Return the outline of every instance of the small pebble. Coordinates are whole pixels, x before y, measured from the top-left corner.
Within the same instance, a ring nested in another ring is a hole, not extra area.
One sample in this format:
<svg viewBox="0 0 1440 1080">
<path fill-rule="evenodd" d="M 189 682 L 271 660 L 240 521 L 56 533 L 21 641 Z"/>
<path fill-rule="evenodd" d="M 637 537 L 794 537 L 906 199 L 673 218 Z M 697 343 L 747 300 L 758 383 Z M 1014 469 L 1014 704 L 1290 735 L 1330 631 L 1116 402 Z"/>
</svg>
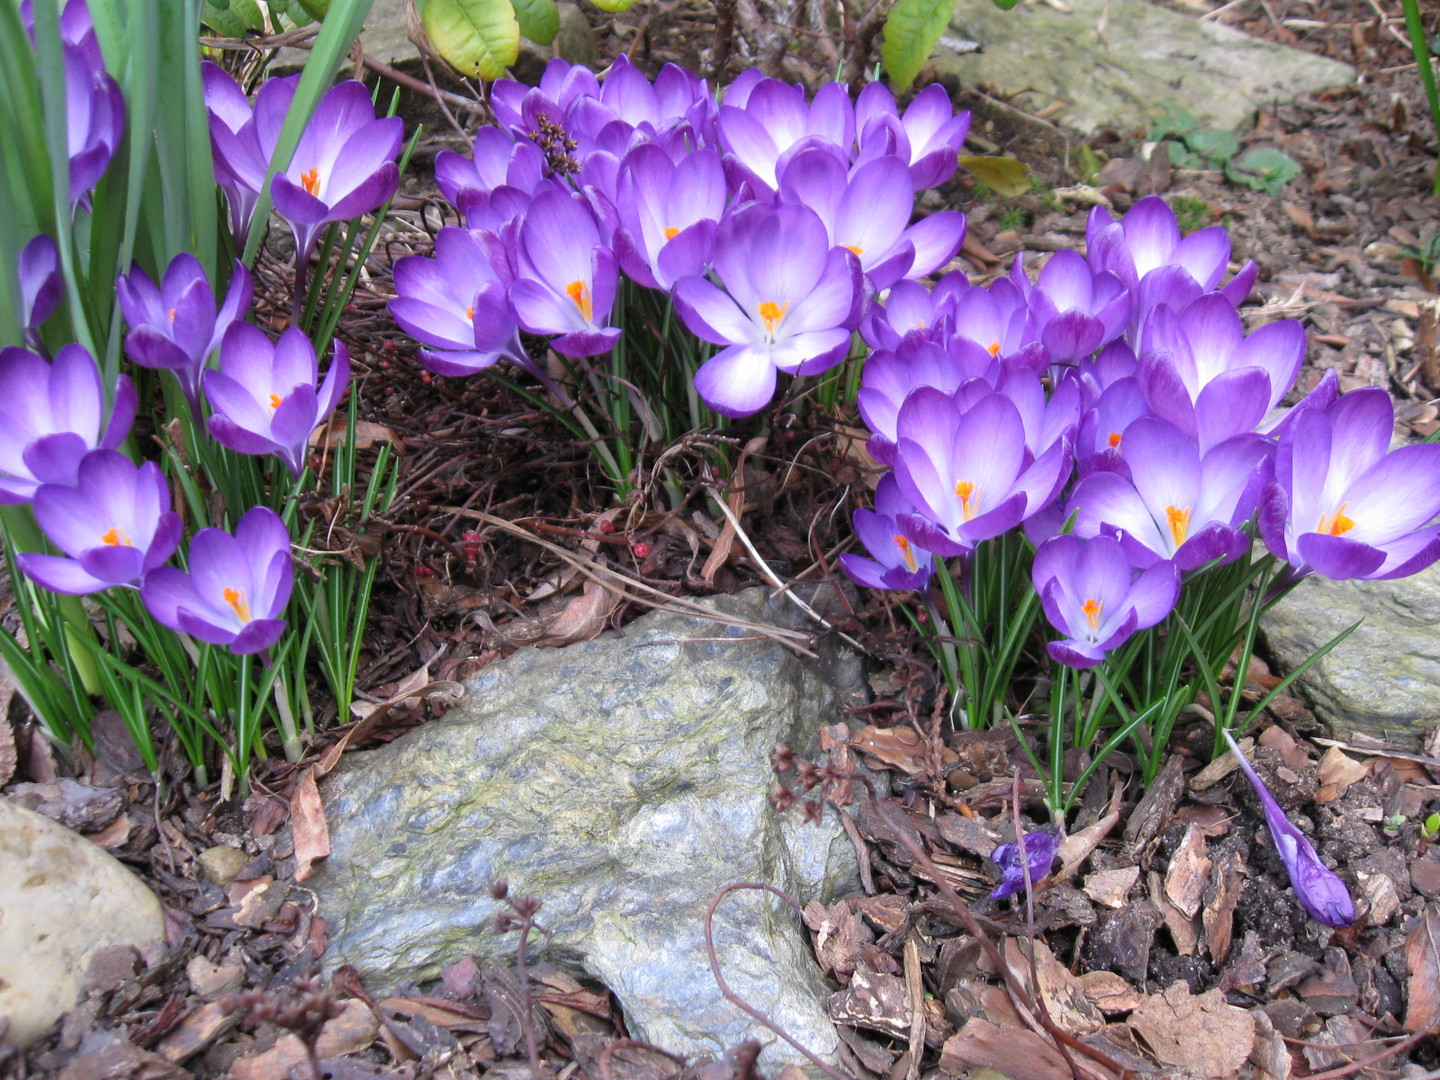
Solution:
<svg viewBox="0 0 1440 1080">
<path fill-rule="evenodd" d="M 201 852 L 198 858 L 201 870 L 206 879 L 218 886 L 223 887 L 229 885 L 250 861 L 250 856 L 240 849 L 226 845 L 219 845 Z"/>
</svg>

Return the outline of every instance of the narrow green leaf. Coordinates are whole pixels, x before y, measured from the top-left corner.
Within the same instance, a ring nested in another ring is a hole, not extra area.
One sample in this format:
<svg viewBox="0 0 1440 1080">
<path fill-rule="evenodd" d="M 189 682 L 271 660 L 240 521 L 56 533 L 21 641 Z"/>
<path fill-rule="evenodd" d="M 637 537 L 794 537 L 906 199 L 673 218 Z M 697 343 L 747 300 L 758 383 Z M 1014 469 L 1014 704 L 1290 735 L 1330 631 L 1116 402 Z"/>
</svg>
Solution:
<svg viewBox="0 0 1440 1080">
<path fill-rule="evenodd" d="M 426 33 L 441 56 L 459 72 L 486 80 L 501 78 L 518 56 L 520 28 L 511 0 L 426 0 L 421 14 Z"/>
<path fill-rule="evenodd" d="M 954 8 L 954 0 L 898 0 L 886 19 L 882 49 L 882 58 L 892 90 L 898 93 L 910 85 L 919 74 L 948 23 Z"/>
<path fill-rule="evenodd" d="M 551 45 L 558 33 L 560 26 L 558 7 L 555 0 L 512 0 L 515 14 L 522 35 L 531 41 L 543 46 Z"/>
</svg>

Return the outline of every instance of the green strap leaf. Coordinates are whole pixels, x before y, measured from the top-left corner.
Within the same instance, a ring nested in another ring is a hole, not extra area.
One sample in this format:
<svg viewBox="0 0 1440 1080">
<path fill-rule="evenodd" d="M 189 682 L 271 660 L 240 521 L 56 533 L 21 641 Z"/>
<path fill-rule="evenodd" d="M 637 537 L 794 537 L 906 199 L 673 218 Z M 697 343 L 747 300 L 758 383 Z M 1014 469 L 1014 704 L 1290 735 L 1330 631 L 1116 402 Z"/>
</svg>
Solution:
<svg viewBox="0 0 1440 1080">
<path fill-rule="evenodd" d="M 947 25 L 954 8 L 954 0 L 897 0 L 885 22 L 882 58 L 892 90 L 898 93 L 910 85 L 919 74 Z"/>
<path fill-rule="evenodd" d="M 521 30 L 511 0 L 426 0 L 421 11 L 422 24 L 434 48 L 456 71 L 489 81 L 502 77 L 507 69 L 518 57 Z"/>
</svg>

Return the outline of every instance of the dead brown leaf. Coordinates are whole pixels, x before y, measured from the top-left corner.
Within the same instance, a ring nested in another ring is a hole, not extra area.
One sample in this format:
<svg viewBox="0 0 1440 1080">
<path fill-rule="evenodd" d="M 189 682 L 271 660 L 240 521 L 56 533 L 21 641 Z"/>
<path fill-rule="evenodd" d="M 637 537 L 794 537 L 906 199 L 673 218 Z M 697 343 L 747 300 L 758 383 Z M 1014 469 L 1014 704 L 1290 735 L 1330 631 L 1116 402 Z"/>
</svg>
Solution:
<svg viewBox="0 0 1440 1080">
<path fill-rule="evenodd" d="M 1213 885 L 1206 891 L 1206 902 L 1202 915 L 1207 947 L 1216 967 L 1223 965 L 1229 954 L 1233 930 L 1233 916 L 1243 888 L 1246 867 L 1238 852 L 1232 850 L 1225 853 L 1215 868 Z"/>
<path fill-rule="evenodd" d="M 1207 853 L 1204 837 L 1199 829 L 1193 824 L 1187 828 L 1180 845 L 1172 858 L 1165 877 L 1165 894 L 1168 900 L 1189 919 L 1193 919 L 1200 909 L 1205 890 L 1209 886 L 1213 864 Z"/>
<path fill-rule="evenodd" d="M 1127 900 L 1130 892 L 1138 879 L 1141 868 L 1137 866 L 1092 872 L 1086 876 L 1082 888 L 1085 895 L 1097 904 L 1116 909 L 1123 907 Z"/>
<path fill-rule="evenodd" d="M 356 999 L 345 1000 L 341 1013 L 324 1024 L 316 1043 L 317 1056 L 322 1059 L 338 1057 L 367 1049 L 379 1033 L 379 1023 L 370 1008 Z M 286 1033 L 269 1050 L 244 1056 L 232 1063 L 228 1076 L 233 1080 L 285 1080 L 294 1075 L 306 1075 L 307 1054 L 303 1044 L 296 1036 Z"/>
<path fill-rule="evenodd" d="M 362 450 L 370 448 L 377 442 L 390 443 L 398 454 L 403 454 L 405 450 L 402 440 L 387 426 L 361 419 L 356 426 L 356 449 Z M 347 432 L 346 420 L 337 418 L 330 423 L 321 427 L 317 427 L 308 440 L 309 446 L 318 446 L 323 442 L 325 449 L 333 451 L 345 442 Z"/>
<path fill-rule="evenodd" d="M 1037 937 L 1034 941 L 1035 975 L 1038 979 L 1038 991 L 1052 1020 L 1063 1030 L 1074 1035 L 1090 1034 L 1105 1026 L 1105 1021 L 1099 1010 L 1089 1001 L 1081 984 L 1055 956 L 1043 940 Z M 1012 971 L 1034 991 L 1036 987 L 1031 975 L 1029 960 L 1019 939 L 1006 939 L 1005 958 Z"/>
<path fill-rule="evenodd" d="M 1432 902 L 1406 938 L 1406 958 L 1408 974 L 1408 1006 L 1404 1026 L 1405 1031 L 1413 1032 L 1433 1030 L 1440 1022 L 1440 916 Z"/>
<path fill-rule="evenodd" d="M 305 770 L 291 798 L 291 819 L 294 847 L 296 882 L 303 882 L 313 875 L 315 862 L 330 855 L 330 841 L 327 821 L 316 781 L 315 768 Z"/>
<path fill-rule="evenodd" d="M 1145 1042 L 1161 1063 L 1183 1069 L 1197 1078 L 1217 1080 L 1235 1076 L 1248 1058 L 1254 1046 L 1256 1022 L 1249 1013 L 1226 1003 L 1218 989 L 1194 997 L 1184 982 L 1175 982 L 1161 995 L 1154 995 L 1132 1013 L 1128 1024 Z"/>
<path fill-rule="evenodd" d="M 1078 976 L 1077 980 L 1087 999 L 1104 1014 L 1111 1015 L 1132 1011 L 1146 1000 L 1146 996 L 1141 993 L 1119 974 L 1106 970 L 1096 970 Z"/>
<path fill-rule="evenodd" d="M 1028 1080 L 1070 1080 L 1072 1074 L 1065 1059 L 1053 1045 L 1031 1030 L 1017 1027 L 1002 1027 L 985 1019 L 974 1017 L 944 1044 L 939 1063 L 940 1070 L 951 1076 L 960 1076 L 972 1069 L 989 1067 L 998 1070 L 1008 1077 L 1024 1077 Z"/>
<path fill-rule="evenodd" d="M 1369 775 L 1370 770 L 1368 765 L 1357 761 L 1347 755 L 1337 746 L 1331 746 L 1321 759 L 1317 767 L 1317 776 L 1320 786 L 1313 801 L 1323 806 L 1340 798 L 1351 785 Z"/>
<path fill-rule="evenodd" d="M 620 593 L 595 579 L 587 579 L 580 595 L 573 597 L 533 644 L 538 647 L 556 647 L 593 639 L 607 627 L 611 617 L 625 599 Z"/>
</svg>

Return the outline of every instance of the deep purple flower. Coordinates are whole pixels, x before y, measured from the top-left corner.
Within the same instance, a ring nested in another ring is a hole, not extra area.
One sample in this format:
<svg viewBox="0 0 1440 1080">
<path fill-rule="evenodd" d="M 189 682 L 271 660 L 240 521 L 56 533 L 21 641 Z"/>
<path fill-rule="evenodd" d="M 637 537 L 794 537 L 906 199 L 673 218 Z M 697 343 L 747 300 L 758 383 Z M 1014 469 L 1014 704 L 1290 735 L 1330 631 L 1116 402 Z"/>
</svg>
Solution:
<svg viewBox="0 0 1440 1080">
<path fill-rule="evenodd" d="M 673 291 L 676 308 L 691 331 L 704 340 L 726 347 L 703 364 L 695 376 L 696 391 L 710 408 L 727 416 L 748 416 L 765 407 L 774 396 L 778 370 L 793 374 L 817 374 L 840 362 L 848 349 L 860 291 L 860 269 L 851 253 L 829 245 L 823 223 L 814 212 L 800 205 L 763 206 L 757 203 L 731 215 L 718 229 L 713 257 L 714 270 L 725 290 L 699 275 L 680 279 Z"/>
<path fill-rule="evenodd" d="M 95 448 L 113 449 L 126 438 L 138 404 L 135 389 L 126 375 L 117 376 L 110 415 L 102 425 L 106 401 L 98 366 L 85 348 L 74 343 L 59 349 L 53 364 L 18 346 L 0 349 L 0 504 L 28 503 L 41 484 L 75 485 L 81 458 Z"/>
<path fill-rule="evenodd" d="M 953 175 L 971 120 L 969 111 L 954 113 L 949 95 L 940 84 L 932 84 L 916 95 L 900 116 L 893 95 L 883 82 L 868 83 L 855 101 L 855 121 L 859 136 L 859 159 L 866 160 L 877 152 L 894 154 L 907 163 L 916 191 L 939 186 Z"/>
<path fill-rule="evenodd" d="M 853 520 L 856 534 L 874 558 L 868 558 L 851 553 L 841 554 L 839 561 L 846 574 L 859 585 L 882 590 L 923 590 L 934 568 L 931 553 L 920 546 L 898 522 L 898 517 L 914 515 L 915 508 L 901 493 L 892 473 L 887 473 L 877 485 L 874 511 L 856 509 Z"/>
<path fill-rule="evenodd" d="M 1355 920 L 1355 908 L 1349 892 L 1337 875 L 1323 864 L 1309 839 L 1289 820 L 1259 778 L 1228 730 L 1222 729 L 1222 733 L 1260 800 L 1267 825 L 1295 892 L 1296 897 L 1313 918 L 1330 927 L 1347 927 Z"/>
<path fill-rule="evenodd" d="M 233 654 L 250 654 L 269 648 L 286 628 L 282 616 L 294 583 L 289 534 L 277 514 L 265 507 L 254 507 L 241 518 L 233 536 L 217 528 L 201 529 L 190 542 L 188 557 L 189 574 L 172 567 L 160 567 L 148 573 L 141 588 L 142 599 L 153 617 L 165 626 L 213 645 L 226 645 Z"/>
<path fill-rule="evenodd" d="M 318 364 L 312 344 L 300 328 L 289 327 L 275 344 L 257 326 L 237 321 L 227 331 L 221 343 L 219 371 L 209 370 L 203 374 L 203 389 L 214 411 L 209 422 L 210 436 L 236 452 L 254 455 L 275 454 L 297 478 L 303 473 L 308 436 L 336 407 L 348 384 L 350 369 L 346 347 L 336 338 L 333 359 L 323 384 L 318 387 Z"/>
<path fill-rule="evenodd" d="M 1164 559 L 1173 559 L 1182 571 L 1189 571 L 1218 559 L 1229 563 L 1249 549 L 1251 540 L 1240 528 L 1250 517 L 1269 466 L 1271 447 L 1260 435 L 1241 435 L 1226 441 L 1203 455 L 1180 430 L 1158 417 L 1144 416 L 1134 421 L 1123 433 L 1121 447 L 1130 476 L 1108 471 L 1093 472 L 1078 483 L 1067 504 L 1067 514 L 1077 512 L 1074 534 L 1086 538 L 1102 533 L 1118 535 L 1131 562 L 1144 568 Z"/>
<path fill-rule="evenodd" d="M 1418 443 L 1387 452 L 1393 429 L 1393 406 L 1383 388 L 1362 388 L 1343 395 L 1327 408 L 1298 408 L 1288 419 L 1277 448 L 1274 480 L 1262 494 L 1259 521 L 1261 535 L 1271 553 L 1290 562 L 1299 576 L 1315 572 L 1334 579 L 1403 577 L 1420 571 L 1440 558 L 1440 483 L 1440 445 Z"/>
<path fill-rule="evenodd" d="M 18 566 L 35 581 L 51 591 L 68 594 L 89 594 L 114 586 L 138 586 L 147 573 L 162 565 L 176 550 L 183 530 L 180 516 L 170 509 L 169 489 L 160 467 L 151 461 L 137 466 L 115 450 L 92 450 L 79 463 L 76 487 L 44 483 L 35 493 L 33 504 L 35 516 L 47 538 L 69 558 L 28 552 L 18 555 Z"/>
<path fill-rule="evenodd" d="M 618 274 L 614 253 L 606 243 L 587 204 L 556 185 L 540 191 L 519 226 L 517 244 L 517 275 L 509 290 L 511 308 L 519 325 L 529 333 L 559 335 L 550 344 L 563 355 L 579 357 L 601 354 L 612 349 L 622 332 L 607 325 L 618 286 Z"/>
<path fill-rule="evenodd" d="M 420 358 L 428 369 L 444 375 L 470 375 L 505 358 L 518 367 L 539 374 L 520 338 L 519 329 L 506 302 L 507 267 L 498 270 L 488 249 L 468 230 L 446 226 L 437 236 L 435 257 L 408 256 L 395 263 L 394 278 L 397 295 L 389 304 L 392 316 L 404 331 L 431 348 L 420 350 Z"/>
<path fill-rule="evenodd" d="M 1161 560 L 1142 571 L 1135 570 L 1118 539 L 1102 535 L 1086 539 L 1064 534 L 1049 539 L 1037 550 L 1032 567 L 1032 580 L 1048 619 L 1065 638 L 1048 644 L 1049 655 L 1061 664 L 1081 670 L 1103 662 L 1106 652 L 1123 644 L 1134 632 L 1156 625 L 1171 612 L 1180 588 L 1180 574 L 1174 562 Z"/>
<path fill-rule="evenodd" d="M 200 417 L 200 376 L 230 325 L 246 316 L 252 299 L 252 280 L 246 268 L 237 260 L 226 296 L 217 315 L 215 295 L 199 261 L 190 253 L 181 253 L 170 263 L 159 288 L 136 263 L 129 275 L 121 275 L 117 282 L 117 295 L 124 317 L 131 328 L 124 342 L 129 359 L 146 368 L 170 370 L 176 377 L 195 416 Z"/>
<path fill-rule="evenodd" d="M 945 557 L 963 554 L 981 541 L 998 536 L 1039 512 L 1054 499 L 1069 473 L 1071 461 L 1067 440 L 1059 440 L 1037 459 L 1026 448 L 1024 423 L 1015 404 L 1001 393 L 987 392 L 964 410 L 953 396 L 931 388 L 921 388 L 911 393 L 900 409 L 897 425 L 896 477 L 901 491 L 917 508 L 917 515 L 900 521 L 922 546 Z"/>
<path fill-rule="evenodd" d="M 46 233 L 34 237 L 23 249 L 19 260 L 18 271 L 21 299 L 21 319 L 25 344 L 38 352 L 44 352 L 39 329 L 54 313 L 64 295 L 64 285 L 59 266 L 58 252 L 54 240 Z"/>
<path fill-rule="evenodd" d="M 210 133 L 216 182 L 227 195 L 232 233 L 241 243 L 249 228 L 282 127 L 301 76 L 266 79 L 258 93 L 253 106 L 234 79 L 216 64 L 205 60 L 201 65 L 205 101 L 210 120 Z"/>
<path fill-rule="evenodd" d="M 848 161 L 854 135 L 854 108 L 844 85 L 833 82 L 822 85 L 808 105 L 803 87 L 767 78 L 750 81 L 737 80 L 726 93 L 717 118 L 719 139 L 738 175 L 756 182 L 764 189 L 775 190 L 782 168 L 794 154 L 812 145 L 828 145 Z"/>
<path fill-rule="evenodd" d="M 1022 834 L 1020 841 L 998 845 L 989 856 L 1002 870 L 1002 883 L 989 895 L 994 899 L 1005 898 L 1023 890 L 1025 886 L 1025 872 L 1027 864 L 1031 885 L 1037 884 L 1049 874 L 1054 861 L 1058 855 L 1060 842 L 1057 830 L 1041 829 Z M 1025 856 L 1022 864 L 1021 849 L 1023 842 Z"/>
<path fill-rule="evenodd" d="M 699 149 L 676 163 L 655 144 L 641 144 L 630 151 L 622 162 L 617 185 L 617 210 L 621 226 L 614 237 L 620 266 L 629 277 L 647 287 L 668 290 L 682 277 L 704 272 L 727 199 L 724 171 L 718 154 L 712 149 Z"/>
<path fill-rule="evenodd" d="M 400 179 L 396 160 L 403 136 L 403 121 L 398 117 L 377 118 L 369 89 L 356 80 L 347 80 L 325 92 L 302 136 L 286 170 L 272 180 L 271 190 L 276 210 L 289 222 L 295 237 L 297 263 L 308 259 L 321 232 L 328 225 L 375 211 L 393 195 Z"/>
<path fill-rule="evenodd" d="M 1130 315 L 1130 296 L 1119 277 L 1107 271 L 1095 272 L 1076 251 L 1064 250 L 1055 253 L 1046 263 L 1033 287 L 1025 273 L 1022 255 L 1017 255 L 1012 267 L 1011 280 L 1026 298 L 1040 339 L 1055 364 L 1074 364 L 1116 338 L 1125 330 Z"/>
</svg>

